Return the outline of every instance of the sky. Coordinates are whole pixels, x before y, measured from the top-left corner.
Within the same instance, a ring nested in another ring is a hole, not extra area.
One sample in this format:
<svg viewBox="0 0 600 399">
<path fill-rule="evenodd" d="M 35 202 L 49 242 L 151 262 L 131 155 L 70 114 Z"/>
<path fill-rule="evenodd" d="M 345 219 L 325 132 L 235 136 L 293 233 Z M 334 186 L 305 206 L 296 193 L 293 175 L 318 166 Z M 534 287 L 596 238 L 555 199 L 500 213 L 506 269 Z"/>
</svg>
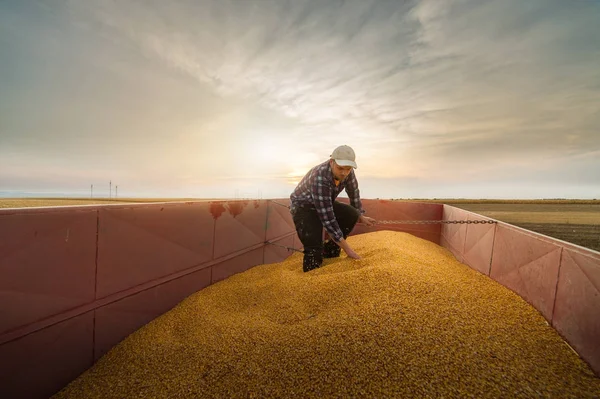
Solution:
<svg viewBox="0 0 600 399">
<path fill-rule="evenodd" d="M 592 0 L 348 0 L 237 0 L 157 1 L 1 0 L 0 5 L 0 196 L 51 194 L 90 196 L 112 196 L 117 185 L 119 197 L 276 198 L 288 197 L 301 177 L 312 167 L 327 160 L 334 148 L 345 143 L 355 149 L 358 167 L 355 171 L 363 198 L 600 198 L 600 1 Z"/>
</svg>

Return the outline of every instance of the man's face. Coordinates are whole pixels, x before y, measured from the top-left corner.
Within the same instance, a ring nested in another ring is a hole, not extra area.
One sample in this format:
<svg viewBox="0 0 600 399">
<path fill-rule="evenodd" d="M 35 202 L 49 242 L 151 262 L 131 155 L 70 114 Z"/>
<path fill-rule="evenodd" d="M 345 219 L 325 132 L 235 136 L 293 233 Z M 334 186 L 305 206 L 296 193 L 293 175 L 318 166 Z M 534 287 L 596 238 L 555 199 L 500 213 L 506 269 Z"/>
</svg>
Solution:
<svg viewBox="0 0 600 399">
<path fill-rule="evenodd" d="M 339 166 L 334 160 L 330 160 L 331 168 L 335 179 L 339 181 L 343 181 L 350 173 L 353 167 L 349 166 Z"/>
</svg>

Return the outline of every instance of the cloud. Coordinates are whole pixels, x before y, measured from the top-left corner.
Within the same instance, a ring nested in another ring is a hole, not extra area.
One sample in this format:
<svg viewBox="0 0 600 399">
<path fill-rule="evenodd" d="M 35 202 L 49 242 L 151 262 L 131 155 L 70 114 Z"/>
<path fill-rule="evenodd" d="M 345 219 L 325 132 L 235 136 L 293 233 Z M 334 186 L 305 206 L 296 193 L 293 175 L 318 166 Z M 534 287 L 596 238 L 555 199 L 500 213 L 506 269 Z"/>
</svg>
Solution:
<svg viewBox="0 0 600 399">
<path fill-rule="evenodd" d="M 81 56 L 66 52 L 61 59 L 74 60 L 74 70 L 80 74 L 71 93 L 81 93 L 81 81 L 90 83 L 85 97 L 94 96 L 95 100 L 53 107 L 45 119 L 55 135 L 73 125 L 107 133 L 111 143 L 123 142 L 129 153 L 135 148 L 139 170 L 166 176 L 188 170 L 211 169 L 211 177 L 283 175 L 326 157 L 334 146 L 344 143 L 354 146 L 359 156 L 359 172 L 364 178 L 452 179 L 458 176 L 472 182 L 492 174 L 510 177 L 525 171 L 560 174 L 560 168 L 600 149 L 600 49 L 600 6 L 594 2 L 518 1 L 431 0 L 411 1 L 238 1 L 166 2 L 106 1 L 82 2 L 71 0 L 52 12 L 73 24 L 66 34 Z M 28 131 L 25 119 L 18 119 L 9 130 Z M 274 142 L 274 150 L 261 153 L 261 163 L 255 155 Z M 91 84 L 95 76 L 103 76 L 108 84 Z M 600 171 L 600 165 L 590 157 L 589 166 Z M 190 178 L 202 182 L 201 171 Z M 72 32 L 84 32 L 77 39 Z"/>
<path fill-rule="evenodd" d="M 319 135 L 325 128 L 362 138 L 411 140 L 403 137 L 420 136 L 424 145 L 430 145 L 428 137 L 456 133 L 457 127 L 464 131 L 477 130 L 482 137 L 488 137 L 486 130 L 512 132 L 513 140 L 541 134 L 527 127 L 543 122 L 558 131 L 553 137 L 560 135 L 565 124 L 585 132 L 596 122 L 600 94 L 597 89 L 586 90 L 590 83 L 600 83 L 600 71 L 593 66 L 600 58 L 597 45 L 582 57 L 583 50 L 568 57 L 575 40 L 588 36 L 582 45 L 594 46 L 594 38 L 600 38 L 597 26 L 598 7 L 575 12 L 559 3 L 531 2 L 526 5 L 512 2 L 423 1 L 403 4 L 377 1 L 345 2 L 209 2 L 191 6 L 187 3 L 169 3 L 152 8 L 136 3 L 103 2 L 91 10 L 104 24 L 170 65 L 213 87 L 221 95 L 251 99 L 299 120 L 313 130 L 302 133 Z M 562 119 L 577 111 L 582 118 L 570 117 L 569 124 Z M 482 149 L 496 138 L 481 141 Z M 589 143 L 581 139 L 580 149 L 585 150 Z M 467 132 L 463 139 L 470 141 L 475 137 Z M 576 15 L 576 23 L 566 19 Z"/>
</svg>

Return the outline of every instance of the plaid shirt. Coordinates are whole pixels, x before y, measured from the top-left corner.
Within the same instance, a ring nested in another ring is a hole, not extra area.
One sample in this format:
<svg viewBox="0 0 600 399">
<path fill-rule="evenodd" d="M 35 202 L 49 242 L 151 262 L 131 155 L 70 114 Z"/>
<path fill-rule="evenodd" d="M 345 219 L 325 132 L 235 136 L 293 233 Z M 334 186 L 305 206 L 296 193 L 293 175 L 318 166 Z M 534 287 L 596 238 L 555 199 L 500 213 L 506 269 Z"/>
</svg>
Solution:
<svg viewBox="0 0 600 399">
<path fill-rule="evenodd" d="M 332 171 L 328 160 L 312 168 L 303 178 L 290 196 L 291 202 L 290 210 L 293 214 L 297 208 L 306 205 L 311 205 L 315 207 L 319 217 L 329 236 L 338 242 L 343 238 L 343 234 L 335 217 L 333 209 L 333 202 L 342 190 L 346 190 L 352 206 L 360 211 L 361 214 L 366 213 L 362 208 L 359 192 L 358 183 L 353 169 L 348 176 L 336 186 L 334 182 Z"/>
</svg>

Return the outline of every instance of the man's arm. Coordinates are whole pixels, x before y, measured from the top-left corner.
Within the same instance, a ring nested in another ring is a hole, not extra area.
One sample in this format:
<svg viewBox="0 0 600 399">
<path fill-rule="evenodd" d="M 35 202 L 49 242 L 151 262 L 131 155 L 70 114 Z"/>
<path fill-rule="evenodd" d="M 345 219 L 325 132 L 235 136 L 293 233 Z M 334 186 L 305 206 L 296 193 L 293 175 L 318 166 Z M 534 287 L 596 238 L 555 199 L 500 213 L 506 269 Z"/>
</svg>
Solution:
<svg viewBox="0 0 600 399">
<path fill-rule="evenodd" d="M 347 193 L 350 200 L 350 204 L 355 208 L 363 215 L 365 211 L 362 207 L 362 203 L 360 199 L 360 193 L 356 176 L 353 170 L 352 172 L 348 177 L 348 181 L 345 187 Z"/>
<path fill-rule="evenodd" d="M 354 252 L 345 239 L 334 214 L 331 187 L 319 176 L 317 176 L 312 188 L 313 201 L 319 217 L 328 234 L 345 252 L 350 258 L 359 259 L 361 258 Z"/>
<path fill-rule="evenodd" d="M 346 253 L 350 258 L 356 259 L 360 259 L 360 257 L 349 245 L 345 239 L 343 239 L 337 243 Z"/>
<path fill-rule="evenodd" d="M 337 243 L 341 240 L 343 240 L 343 234 L 335 217 L 333 209 L 332 194 L 331 187 L 324 180 L 322 176 L 316 176 L 315 180 L 311 188 L 311 193 L 317 213 L 324 227 L 331 238 Z"/>
<path fill-rule="evenodd" d="M 365 216 L 365 211 L 362 207 L 362 203 L 360 199 L 358 184 L 355 174 L 352 172 L 349 177 L 349 181 L 345 188 L 350 200 L 351 205 L 355 208 L 359 210 L 360 214 L 358 221 L 360 223 L 364 223 L 369 226 L 376 224 L 376 220 L 372 218 Z"/>
</svg>

